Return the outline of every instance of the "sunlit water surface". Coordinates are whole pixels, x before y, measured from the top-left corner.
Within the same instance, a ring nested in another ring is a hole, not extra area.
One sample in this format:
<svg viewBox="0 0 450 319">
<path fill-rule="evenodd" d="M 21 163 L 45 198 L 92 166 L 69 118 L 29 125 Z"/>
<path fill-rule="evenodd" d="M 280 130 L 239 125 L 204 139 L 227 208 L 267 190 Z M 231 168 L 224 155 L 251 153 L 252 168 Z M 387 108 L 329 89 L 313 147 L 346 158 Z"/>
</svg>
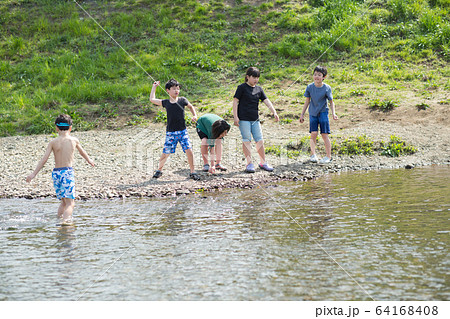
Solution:
<svg viewBox="0 0 450 319">
<path fill-rule="evenodd" d="M 449 265 L 450 205 L 449 166 L 408 170 L 388 170 L 332 175 L 311 182 L 289 183 L 251 190 L 233 190 L 167 199 L 96 201 L 78 201 L 74 212 L 76 227 L 60 227 L 56 218 L 57 199 L 32 200 L 0 199 L 0 300 L 371 300 L 450 300 Z"/>
</svg>

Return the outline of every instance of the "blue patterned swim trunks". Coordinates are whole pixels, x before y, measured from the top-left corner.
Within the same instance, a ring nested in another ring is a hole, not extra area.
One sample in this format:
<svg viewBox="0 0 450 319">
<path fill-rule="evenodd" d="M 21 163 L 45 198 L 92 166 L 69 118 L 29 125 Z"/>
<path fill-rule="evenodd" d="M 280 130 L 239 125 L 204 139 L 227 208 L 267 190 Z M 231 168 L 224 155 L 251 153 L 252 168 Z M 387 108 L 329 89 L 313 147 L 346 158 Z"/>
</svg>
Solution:
<svg viewBox="0 0 450 319">
<path fill-rule="evenodd" d="M 59 168 L 55 168 L 52 173 L 52 177 L 54 186 L 56 193 L 58 199 L 66 198 L 75 199 L 75 186 L 74 171 L 72 167 L 63 167 Z"/>
<path fill-rule="evenodd" d="M 175 153 L 176 147 L 179 141 L 182 147 L 184 153 L 187 149 L 191 149 L 192 147 L 188 134 L 186 129 L 182 131 L 166 132 L 166 138 L 164 146 L 163 151 L 164 154 Z"/>
</svg>

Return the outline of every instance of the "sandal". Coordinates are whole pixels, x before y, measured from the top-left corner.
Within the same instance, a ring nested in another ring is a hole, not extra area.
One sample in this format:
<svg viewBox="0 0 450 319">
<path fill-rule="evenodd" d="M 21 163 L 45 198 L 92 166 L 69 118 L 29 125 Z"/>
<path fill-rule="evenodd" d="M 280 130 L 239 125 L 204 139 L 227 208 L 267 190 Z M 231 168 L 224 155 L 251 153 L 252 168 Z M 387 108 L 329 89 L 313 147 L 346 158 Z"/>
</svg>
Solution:
<svg viewBox="0 0 450 319">
<path fill-rule="evenodd" d="M 161 172 L 163 171 L 157 170 L 156 170 L 153 176 L 153 178 L 157 178 L 161 177 L 163 173 Z"/>
<path fill-rule="evenodd" d="M 200 180 L 200 177 L 197 173 L 193 172 L 195 173 L 190 173 L 189 177 L 194 180 L 196 181 Z"/>
<path fill-rule="evenodd" d="M 203 169 L 204 172 L 208 172 L 210 168 L 210 165 L 208 164 L 204 164 Z"/>
<path fill-rule="evenodd" d="M 275 169 L 266 163 L 263 164 L 259 164 L 259 168 L 269 172 L 271 172 Z"/>
<path fill-rule="evenodd" d="M 228 169 L 226 167 L 221 165 L 222 164 L 216 164 L 215 167 L 216 170 L 225 171 Z"/>
<path fill-rule="evenodd" d="M 251 163 L 247 165 L 245 171 L 245 172 L 250 173 L 255 173 L 255 168 L 253 163 Z"/>
</svg>

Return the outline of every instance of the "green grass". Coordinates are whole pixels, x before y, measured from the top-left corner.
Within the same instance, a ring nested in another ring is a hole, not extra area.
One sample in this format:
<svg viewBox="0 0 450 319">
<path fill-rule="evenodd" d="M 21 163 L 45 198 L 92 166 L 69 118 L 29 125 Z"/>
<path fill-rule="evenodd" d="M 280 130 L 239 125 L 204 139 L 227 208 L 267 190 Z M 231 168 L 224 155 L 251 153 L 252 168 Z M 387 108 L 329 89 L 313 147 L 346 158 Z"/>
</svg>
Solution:
<svg viewBox="0 0 450 319">
<path fill-rule="evenodd" d="M 409 145 L 404 141 L 400 138 L 394 135 L 390 135 L 390 140 L 391 141 L 387 142 L 382 141 L 380 144 L 381 151 L 381 155 L 387 156 L 390 157 L 397 157 L 403 155 L 408 155 L 413 154 L 417 152 L 417 149 L 413 146 Z"/>
<path fill-rule="evenodd" d="M 227 117 L 233 92 L 242 79 L 246 68 L 255 65 L 262 70 L 261 83 L 273 101 L 283 98 L 281 107 L 288 111 L 296 110 L 302 103 L 303 86 L 311 81 L 311 62 L 328 65 L 330 75 L 327 81 L 334 88 L 341 105 L 364 99 L 364 103 L 373 100 L 396 100 L 391 95 L 405 87 L 431 92 L 449 88 L 450 34 L 450 0 L 326 0 L 291 1 L 285 0 L 271 0 L 256 2 L 219 0 L 203 1 L 188 0 L 175 2 L 157 0 L 99 1 L 79 2 L 132 57 L 119 48 L 73 1 L 30 0 L 3 0 L 0 5 L 0 136 L 45 133 L 52 131 L 53 118 L 60 113 L 69 113 L 75 117 L 75 128 L 81 130 L 105 127 L 104 123 L 119 126 L 145 123 L 156 115 L 159 109 L 147 102 L 153 79 L 164 82 L 173 77 L 183 84 L 182 93 L 191 101 L 201 101 L 194 105 L 211 111 L 210 105 L 222 104 L 213 111 Z M 298 78 L 300 87 L 285 91 Z M 157 97 L 164 98 L 166 93 L 158 88 Z M 374 91 L 368 84 L 378 88 Z"/>
<path fill-rule="evenodd" d="M 357 155 L 372 155 L 376 154 L 391 157 L 396 157 L 404 155 L 410 155 L 417 152 L 417 148 L 408 144 L 399 137 L 391 134 L 389 142 L 381 141 L 374 141 L 364 134 L 359 136 L 353 136 L 343 139 L 338 137 L 330 136 L 332 147 L 332 154 L 348 156 Z M 305 136 L 297 140 L 290 140 L 286 145 L 271 145 L 266 147 L 266 153 L 280 157 L 284 156 L 288 158 L 296 158 L 303 154 L 304 155 L 309 154 L 310 150 L 309 143 L 310 136 Z M 317 143 L 316 150 L 323 152 L 325 149 L 323 143 Z M 321 141 L 318 137 L 317 142 Z"/>
</svg>

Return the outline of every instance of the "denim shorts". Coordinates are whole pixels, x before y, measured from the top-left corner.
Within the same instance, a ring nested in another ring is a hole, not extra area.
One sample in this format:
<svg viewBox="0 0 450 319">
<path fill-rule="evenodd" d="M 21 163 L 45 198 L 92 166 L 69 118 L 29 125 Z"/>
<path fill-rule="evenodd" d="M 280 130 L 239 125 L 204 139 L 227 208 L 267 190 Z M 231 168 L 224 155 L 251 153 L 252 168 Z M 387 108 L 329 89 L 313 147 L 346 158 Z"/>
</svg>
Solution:
<svg viewBox="0 0 450 319">
<path fill-rule="evenodd" d="M 243 141 L 244 142 L 250 142 L 252 139 L 252 135 L 255 142 L 261 141 L 263 138 L 262 132 L 259 120 L 255 121 L 239 121 L 239 127 Z"/>
<path fill-rule="evenodd" d="M 75 199 L 75 186 L 74 171 L 72 167 L 62 167 L 60 168 L 55 168 L 52 172 L 52 177 L 56 195 L 58 199 L 66 198 Z"/>
<path fill-rule="evenodd" d="M 311 114 L 309 118 L 310 122 L 310 133 L 313 132 L 317 132 L 320 124 L 320 133 L 323 134 L 331 134 L 330 125 L 328 115 L 328 111 L 323 112 L 319 113 L 319 116 L 311 116 Z"/>
<path fill-rule="evenodd" d="M 186 152 L 187 149 L 191 149 L 192 147 L 187 131 L 187 129 L 186 129 L 182 131 L 166 132 L 166 138 L 164 146 L 163 151 L 164 154 L 175 153 L 176 147 L 178 143 L 180 143 L 182 148 L 183 152 Z"/>
</svg>

